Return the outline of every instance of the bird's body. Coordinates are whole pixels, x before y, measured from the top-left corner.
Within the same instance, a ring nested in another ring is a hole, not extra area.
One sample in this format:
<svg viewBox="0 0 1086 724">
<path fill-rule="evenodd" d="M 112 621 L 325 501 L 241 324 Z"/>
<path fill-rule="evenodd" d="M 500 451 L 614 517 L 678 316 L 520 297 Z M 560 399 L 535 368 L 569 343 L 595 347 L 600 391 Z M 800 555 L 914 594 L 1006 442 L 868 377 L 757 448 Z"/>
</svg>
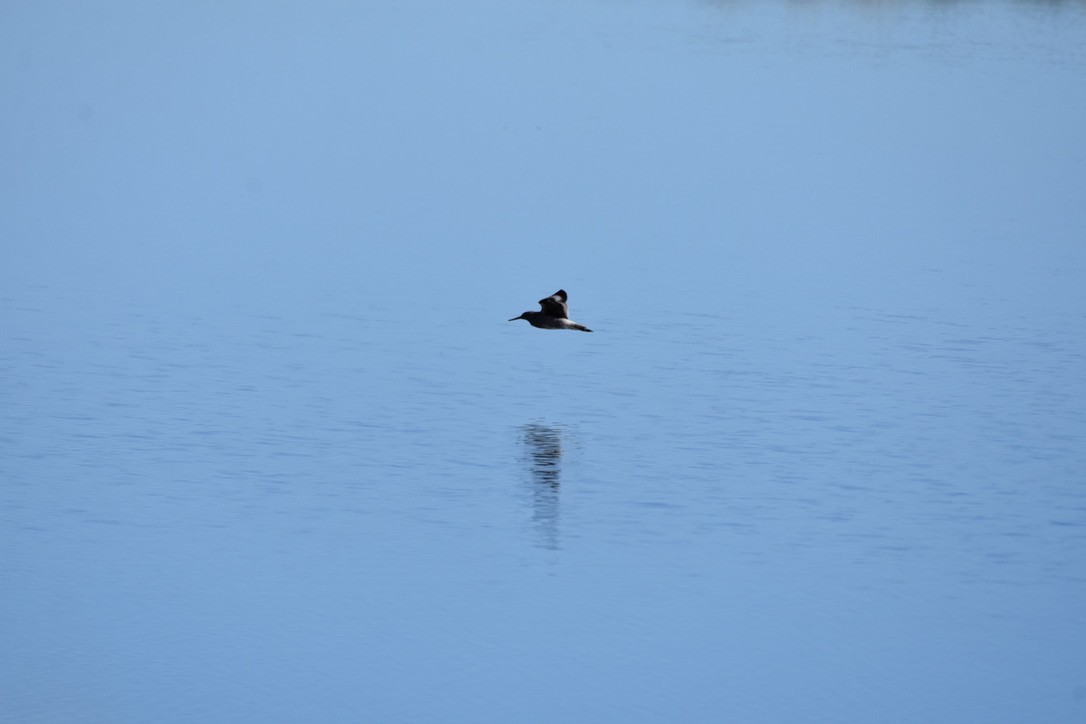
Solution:
<svg viewBox="0 0 1086 724">
<path fill-rule="evenodd" d="M 543 312 L 525 312 L 522 316 L 515 319 L 524 319 L 529 322 L 532 326 L 543 329 L 570 329 L 584 331 L 588 332 L 593 331 L 566 318 L 559 318 L 548 315 Z"/>
<path fill-rule="evenodd" d="M 542 310 L 537 312 L 528 311 L 515 318 L 508 320 L 513 321 L 523 319 L 527 321 L 534 327 L 545 329 L 567 329 L 588 332 L 593 331 L 580 324 L 571 321 L 568 317 L 567 295 L 565 291 L 560 289 L 554 294 L 539 301 Z"/>
</svg>

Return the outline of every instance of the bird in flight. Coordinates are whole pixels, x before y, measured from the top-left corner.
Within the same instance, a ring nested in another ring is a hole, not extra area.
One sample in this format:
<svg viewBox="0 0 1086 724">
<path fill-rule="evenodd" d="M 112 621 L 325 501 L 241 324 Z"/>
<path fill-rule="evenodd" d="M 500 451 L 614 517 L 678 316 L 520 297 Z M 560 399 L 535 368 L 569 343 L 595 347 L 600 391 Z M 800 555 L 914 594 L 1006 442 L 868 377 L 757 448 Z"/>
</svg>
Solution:
<svg viewBox="0 0 1086 724">
<path fill-rule="evenodd" d="M 568 318 L 567 293 L 561 289 L 554 294 L 539 301 L 542 310 L 537 312 L 528 311 L 508 321 L 514 321 L 522 319 L 527 321 L 534 327 L 545 329 L 567 329 L 588 332 L 593 331 L 582 325 L 572 321 Z"/>
</svg>

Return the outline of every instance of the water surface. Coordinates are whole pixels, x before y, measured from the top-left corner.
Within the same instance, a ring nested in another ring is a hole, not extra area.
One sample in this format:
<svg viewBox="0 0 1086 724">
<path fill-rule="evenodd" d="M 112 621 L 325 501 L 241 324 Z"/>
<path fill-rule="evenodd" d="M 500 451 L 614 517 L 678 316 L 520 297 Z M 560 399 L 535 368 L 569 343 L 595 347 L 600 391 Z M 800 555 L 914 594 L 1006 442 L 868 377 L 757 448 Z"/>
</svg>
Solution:
<svg viewBox="0 0 1086 724">
<path fill-rule="evenodd" d="M 1081 721 L 1086 714 L 1086 445 L 1086 325 L 1084 11 L 1082 3 L 538 3 L 418 3 L 157 9 L 125 4 L 11 7 L 0 25 L 0 199 L 0 584 L 0 706 L 19 722 L 348 721 Z M 511 318 L 562 286 L 572 314 L 594 334 L 536 330 Z"/>
</svg>

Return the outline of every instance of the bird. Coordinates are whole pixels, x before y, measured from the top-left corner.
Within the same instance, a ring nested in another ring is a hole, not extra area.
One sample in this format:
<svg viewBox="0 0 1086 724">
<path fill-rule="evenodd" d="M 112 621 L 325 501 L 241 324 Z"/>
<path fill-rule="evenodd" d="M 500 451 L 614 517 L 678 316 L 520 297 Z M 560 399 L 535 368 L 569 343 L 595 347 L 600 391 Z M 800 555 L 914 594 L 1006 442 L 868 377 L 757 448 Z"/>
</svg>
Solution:
<svg viewBox="0 0 1086 724">
<path fill-rule="evenodd" d="M 556 293 L 539 301 L 542 310 L 537 312 L 528 311 L 508 321 L 526 320 L 534 327 L 545 329 L 562 329 L 577 330 L 585 332 L 592 332 L 592 330 L 580 324 L 573 322 L 568 318 L 567 293 L 560 288 Z"/>
</svg>

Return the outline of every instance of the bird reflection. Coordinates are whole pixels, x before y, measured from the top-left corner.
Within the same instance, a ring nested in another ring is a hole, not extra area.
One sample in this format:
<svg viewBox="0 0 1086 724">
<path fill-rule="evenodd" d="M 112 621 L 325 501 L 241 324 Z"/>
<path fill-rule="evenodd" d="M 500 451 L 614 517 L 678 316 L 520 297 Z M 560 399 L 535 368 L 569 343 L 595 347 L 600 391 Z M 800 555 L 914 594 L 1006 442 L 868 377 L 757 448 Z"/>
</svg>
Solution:
<svg viewBox="0 0 1086 724">
<path fill-rule="evenodd" d="M 559 548 L 558 537 L 559 495 L 561 468 L 562 444 L 561 429 L 539 424 L 529 424 L 522 427 L 523 441 L 528 449 L 533 513 L 532 521 L 540 535 L 540 543 L 542 547 L 555 550 Z"/>
</svg>

